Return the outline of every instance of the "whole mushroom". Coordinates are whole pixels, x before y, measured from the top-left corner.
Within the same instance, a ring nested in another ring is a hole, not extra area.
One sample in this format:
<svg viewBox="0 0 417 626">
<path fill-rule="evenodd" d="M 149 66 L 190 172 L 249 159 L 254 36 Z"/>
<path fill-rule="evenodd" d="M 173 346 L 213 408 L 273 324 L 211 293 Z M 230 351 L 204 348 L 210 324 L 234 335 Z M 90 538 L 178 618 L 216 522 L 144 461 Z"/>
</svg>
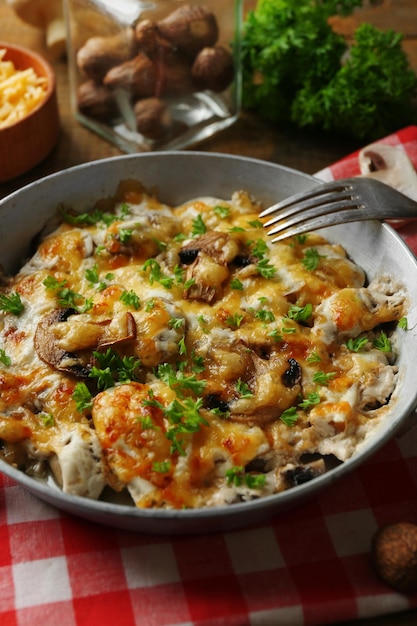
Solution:
<svg viewBox="0 0 417 626">
<path fill-rule="evenodd" d="M 400 522 L 387 525 L 379 529 L 373 537 L 371 553 L 372 561 L 376 572 L 381 579 L 389 586 L 401 592 L 410 593 L 417 591 L 417 525 L 405 522 Z"/>
<path fill-rule="evenodd" d="M 199 6 L 183 5 L 158 22 L 157 27 L 160 34 L 181 50 L 194 57 L 203 47 L 212 46 L 216 43 L 218 36 L 218 26 L 217 21 L 213 13 L 203 6 Z"/>
<path fill-rule="evenodd" d="M 222 46 L 216 46 L 212 47 L 204 47 L 198 54 L 192 66 L 192 76 L 196 85 L 203 89 L 207 88 L 216 92 L 220 92 L 226 89 L 233 80 L 234 72 L 234 64 L 232 54 Z"/>
<path fill-rule="evenodd" d="M 7 2 L 13 9 L 20 19 L 30 25 L 45 31 L 46 45 L 52 59 L 56 60 L 64 56 L 66 49 L 66 32 L 65 23 L 63 15 L 63 8 L 61 0 L 7 0 Z"/>
</svg>

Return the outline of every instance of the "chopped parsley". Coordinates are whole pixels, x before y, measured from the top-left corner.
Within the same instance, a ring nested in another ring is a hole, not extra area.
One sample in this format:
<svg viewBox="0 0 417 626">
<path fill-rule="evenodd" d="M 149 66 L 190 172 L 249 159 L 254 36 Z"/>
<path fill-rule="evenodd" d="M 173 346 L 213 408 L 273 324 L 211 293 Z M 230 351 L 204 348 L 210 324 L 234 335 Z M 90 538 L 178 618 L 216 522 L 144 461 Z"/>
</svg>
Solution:
<svg viewBox="0 0 417 626">
<path fill-rule="evenodd" d="M 286 425 L 290 427 L 294 426 L 297 421 L 298 418 L 297 409 L 296 407 L 291 407 L 285 410 L 284 410 L 280 416 L 281 421 Z"/>
<path fill-rule="evenodd" d="M 269 263 L 268 259 L 264 258 L 263 258 L 257 263 L 256 267 L 259 274 L 263 277 L 267 279 L 271 279 L 275 274 L 276 273 L 276 269 L 273 265 Z"/>
<path fill-rule="evenodd" d="M 231 328 L 235 329 L 239 328 L 244 318 L 244 315 L 236 312 L 232 315 L 229 315 L 226 320 L 227 325 Z"/>
<path fill-rule="evenodd" d="M 322 371 L 319 371 L 313 374 L 313 382 L 323 386 L 327 386 L 332 379 L 336 376 L 336 372 L 330 372 L 326 373 Z"/>
<path fill-rule="evenodd" d="M 190 397 L 180 400 L 176 397 L 170 404 L 165 405 L 156 399 L 151 391 L 148 398 L 142 401 L 143 406 L 152 406 L 158 408 L 168 420 L 171 425 L 166 432 L 166 437 L 171 443 L 170 452 L 172 454 L 176 453 L 182 456 L 185 456 L 185 442 L 181 435 L 186 434 L 191 434 L 199 431 L 202 425 L 209 426 L 207 420 L 201 415 L 200 411 L 203 406 L 203 401 L 200 396 L 195 400 Z"/>
<path fill-rule="evenodd" d="M 17 291 L 8 295 L 4 294 L 0 294 L 0 310 L 10 313 L 16 316 L 20 316 L 24 310 L 24 306 L 21 300 L 20 294 Z"/>
<path fill-rule="evenodd" d="M 236 290 L 242 290 L 244 289 L 244 285 L 243 284 L 239 279 L 235 278 L 230 281 L 230 288 Z"/>
<path fill-rule="evenodd" d="M 319 403 L 320 403 L 320 397 L 318 392 L 310 392 L 297 406 L 305 410 Z"/>
<path fill-rule="evenodd" d="M 264 487 L 266 483 L 266 478 L 265 474 L 261 474 L 245 473 L 245 470 L 243 466 L 234 466 L 226 471 L 225 475 L 227 483 L 229 486 L 233 485 L 237 487 L 244 485 L 252 489 L 260 489 Z"/>
<path fill-rule="evenodd" d="M 157 282 L 167 289 L 171 289 L 173 285 L 174 281 L 174 277 L 168 277 L 162 272 L 160 264 L 154 258 L 150 258 L 145 261 L 142 267 L 142 271 L 149 272 L 149 282 L 151 286 L 155 282 Z"/>
<path fill-rule="evenodd" d="M 64 308 L 71 308 L 80 313 L 84 313 L 91 309 L 93 305 L 93 302 L 91 298 L 86 298 L 68 287 L 66 281 L 59 281 L 52 276 L 48 276 L 43 282 L 43 284 L 47 290 L 56 291 L 57 300 L 59 305 Z"/>
<path fill-rule="evenodd" d="M 195 237 L 206 233 L 207 232 L 207 228 L 205 223 L 204 222 L 201 214 L 198 214 L 197 217 L 192 220 L 192 231 L 191 233 L 193 237 Z"/>
<path fill-rule="evenodd" d="M 167 461 L 157 462 L 153 462 L 152 467 L 153 471 L 164 474 L 169 472 L 171 468 L 171 463 L 168 459 Z"/>
<path fill-rule="evenodd" d="M 301 307 L 294 304 L 290 306 L 287 314 L 289 318 L 294 320 L 298 322 L 305 322 L 311 317 L 313 308 L 311 303 L 307 303 L 305 306 Z"/>
<path fill-rule="evenodd" d="M 307 248 L 301 261 L 305 268 L 309 271 L 314 271 L 318 266 L 321 258 L 316 248 Z"/>
<path fill-rule="evenodd" d="M 247 383 L 243 381 L 239 378 L 235 384 L 235 388 L 241 399 L 248 399 L 254 396 L 253 392 L 250 389 Z"/>
<path fill-rule="evenodd" d="M 392 351 L 392 346 L 391 342 L 387 336 L 385 332 L 382 331 L 378 337 L 373 341 L 373 346 L 382 352 L 387 353 L 393 352 Z"/>
<path fill-rule="evenodd" d="M 141 306 L 140 300 L 138 295 L 132 290 L 126 291 L 128 290 L 124 290 L 120 296 L 119 300 L 125 304 L 127 306 L 131 306 L 136 310 L 138 310 Z"/>
<path fill-rule="evenodd" d="M 72 394 L 72 397 L 76 403 L 76 408 L 78 412 L 82 413 L 83 411 L 91 409 L 93 402 L 92 395 L 86 384 L 83 382 L 78 382 L 76 385 Z"/>
<path fill-rule="evenodd" d="M 354 338 L 349 338 L 346 342 L 346 346 L 350 351 L 355 352 L 359 352 L 368 342 L 368 338 L 366 337 L 360 337 L 353 339 Z"/>
<path fill-rule="evenodd" d="M 0 351 L 0 362 L 7 367 L 11 365 L 11 358 L 8 356 L 3 348 L 1 348 Z"/>
<path fill-rule="evenodd" d="M 226 206 L 218 205 L 216 205 L 213 209 L 214 213 L 219 217 L 223 219 L 229 217 L 230 213 L 230 208 Z"/>
<path fill-rule="evenodd" d="M 314 351 L 307 357 L 306 361 L 310 363 L 317 363 L 321 361 L 321 358 L 319 354 L 315 351 Z"/>
<path fill-rule="evenodd" d="M 120 214 L 114 213 L 104 212 L 97 209 L 78 214 L 62 206 L 59 207 L 59 211 L 64 221 L 72 225 L 86 225 L 84 226 L 95 225 L 101 223 L 106 226 L 109 226 L 122 218 L 125 218 L 129 213 L 129 206 L 125 203 L 121 205 Z"/>
<path fill-rule="evenodd" d="M 408 328 L 408 321 L 407 317 L 402 317 L 398 322 L 398 327 L 404 330 L 407 330 Z"/>
<path fill-rule="evenodd" d="M 175 370 L 171 364 L 163 363 L 158 365 L 155 371 L 155 375 L 171 388 L 175 390 L 178 396 L 181 397 L 184 391 L 188 390 L 192 392 L 197 396 L 201 395 L 204 390 L 207 383 L 205 380 L 198 380 L 195 375 L 196 374 L 188 375 L 184 374 L 181 370 Z"/>
<path fill-rule="evenodd" d="M 105 352 L 94 351 L 93 354 L 97 364 L 92 367 L 89 373 L 89 377 L 97 380 L 97 386 L 100 390 L 104 390 L 113 386 L 118 382 L 123 383 L 138 380 L 137 371 L 141 365 L 140 360 L 132 356 L 125 356 L 121 357 L 118 353 L 110 348 Z"/>
<path fill-rule="evenodd" d="M 111 280 L 115 277 L 113 273 L 107 273 L 105 276 L 105 281 L 100 280 L 97 264 L 87 269 L 85 273 L 86 279 L 100 291 L 102 291 L 109 285 L 106 281 Z"/>
<path fill-rule="evenodd" d="M 49 413 L 42 412 L 38 415 L 42 423 L 42 424 L 45 428 L 49 428 L 53 426 L 54 426 L 55 422 L 53 415 Z"/>
</svg>

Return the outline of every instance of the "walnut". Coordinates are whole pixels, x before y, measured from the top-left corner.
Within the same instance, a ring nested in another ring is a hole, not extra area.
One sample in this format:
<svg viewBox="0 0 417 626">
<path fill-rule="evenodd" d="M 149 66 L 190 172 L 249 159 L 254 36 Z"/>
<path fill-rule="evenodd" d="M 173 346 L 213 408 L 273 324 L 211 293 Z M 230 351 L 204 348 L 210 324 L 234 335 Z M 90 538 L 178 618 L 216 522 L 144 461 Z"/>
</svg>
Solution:
<svg viewBox="0 0 417 626">
<path fill-rule="evenodd" d="M 389 586 L 401 592 L 410 593 L 417 591 L 417 524 L 401 522 L 384 526 L 377 531 L 373 537 L 371 553 L 372 561 L 375 569 L 380 578 Z"/>
</svg>

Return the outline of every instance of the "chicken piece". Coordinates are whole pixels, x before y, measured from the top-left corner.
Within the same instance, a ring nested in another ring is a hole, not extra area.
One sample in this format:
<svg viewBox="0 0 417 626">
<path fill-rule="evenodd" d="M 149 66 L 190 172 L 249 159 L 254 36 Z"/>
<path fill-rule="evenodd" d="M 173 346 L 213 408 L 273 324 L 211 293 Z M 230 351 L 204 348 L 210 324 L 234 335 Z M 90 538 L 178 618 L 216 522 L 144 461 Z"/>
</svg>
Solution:
<svg viewBox="0 0 417 626">
<path fill-rule="evenodd" d="M 97 435 L 102 447 L 105 461 L 113 478 L 113 486 L 119 484 L 119 489 L 126 486 L 138 506 L 151 506 L 152 501 L 158 497 L 156 492 L 168 485 L 172 478 L 172 471 L 170 447 L 171 443 L 167 437 L 163 416 L 161 409 L 146 402 L 151 400 L 150 386 L 131 382 L 107 390 L 97 395 L 94 400 L 92 415 Z M 159 471 L 166 463 L 166 472 Z M 155 401 L 159 398 L 152 396 Z"/>
<path fill-rule="evenodd" d="M 317 336 L 327 345 L 332 343 L 335 339 L 344 340 L 349 337 L 357 337 L 361 332 L 368 331 L 383 323 L 395 321 L 401 318 L 403 308 L 402 299 L 397 296 L 390 296 L 375 292 L 370 288 L 344 288 L 324 300 L 315 310 L 313 332 Z"/>
</svg>

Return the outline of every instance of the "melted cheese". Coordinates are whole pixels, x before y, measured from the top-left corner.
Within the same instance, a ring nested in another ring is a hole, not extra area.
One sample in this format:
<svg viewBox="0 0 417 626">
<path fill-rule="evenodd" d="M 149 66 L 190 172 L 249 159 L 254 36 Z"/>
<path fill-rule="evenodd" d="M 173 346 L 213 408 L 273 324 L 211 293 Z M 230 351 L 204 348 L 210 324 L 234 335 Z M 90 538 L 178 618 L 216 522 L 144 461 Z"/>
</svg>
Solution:
<svg viewBox="0 0 417 626">
<path fill-rule="evenodd" d="M 0 453 L 7 460 L 32 472 L 35 463 L 49 466 L 64 491 L 97 499 L 105 486 L 129 492 L 136 506 L 176 508 L 212 506 L 260 497 L 292 487 L 299 471 L 311 478 L 325 470 L 325 462 L 304 465 L 305 454 L 331 455 L 343 461 L 353 454 L 384 415 L 396 383 L 395 353 L 384 354 L 372 345 L 382 325 L 404 316 L 406 293 L 388 277 L 380 277 L 367 287 L 364 273 L 338 245 L 331 245 L 316 234 L 271 245 L 258 218 L 259 205 L 244 192 L 236 192 L 231 199 L 197 198 L 175 208 L 162 204 L 132 180 L 122 183 L 114 199 L 98 202 L 90 218 L 69 219 L 44 237 L 35 254 L 1 290 L 6 299 L 18 295 L 24 308 L 17 314 L 0 311 L 0 332 L 3 360 L 0 370 Z M 357 352 L 348 350 L 346 340 L 359 337 L 367 339 Z"/>
</svg>

